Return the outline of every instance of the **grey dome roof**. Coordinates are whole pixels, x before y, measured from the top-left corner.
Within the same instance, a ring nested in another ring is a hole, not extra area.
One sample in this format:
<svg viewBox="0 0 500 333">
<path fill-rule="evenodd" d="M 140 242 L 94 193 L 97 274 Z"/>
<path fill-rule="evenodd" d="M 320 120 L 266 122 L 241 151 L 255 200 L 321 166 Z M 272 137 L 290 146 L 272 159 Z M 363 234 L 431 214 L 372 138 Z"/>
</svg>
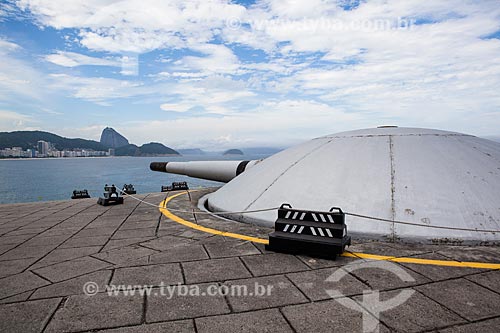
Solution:
<svg viewBox="0 0 500 333">
<path fill-rule="evenodd" d="M 345 132 L 324 136 L 285 150 L 266 159 L 237 177 L 208 197 L 208 206 L 215 211 L 231 211 L 252 210 L 279 206 L 283 203 L 290 203 L 294 208 L 312 210 L 328 210 L 333 206 L 341 207 L 344 211 L 386 219 L 412 222 L 424 226 L 450 226 L 455 228 L 500 230 L 500 144 L 495 142 L 464 134 L 427 129 L 386 127 Z M 440 242 L 474 243 L 479 242 L 500 242 L 500 234 L 457 230 L 439 229 L 381 222 L 349 216 L 345 219 L 351 234 L 365 237 Z M 230 218 L 247 222 L 273 226 L 276 216 L 276 211 L 237 215 Z"/>
</svg>

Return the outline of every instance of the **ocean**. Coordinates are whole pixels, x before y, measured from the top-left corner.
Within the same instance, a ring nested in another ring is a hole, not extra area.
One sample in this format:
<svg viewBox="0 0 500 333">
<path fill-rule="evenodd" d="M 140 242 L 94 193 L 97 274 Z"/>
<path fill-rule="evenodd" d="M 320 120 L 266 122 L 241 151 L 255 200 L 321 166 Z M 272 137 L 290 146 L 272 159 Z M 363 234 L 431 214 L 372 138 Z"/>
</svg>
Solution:
<svg viewBox="0 0 500 333">
<path fill-rule="evenodd" d="M 125 184 L 133 184 L 138 194 L 141 193 L 160 192 L 162 185 L 169 185 L 175 181 L 187 181 L 190 188 L 214 186 L 222 186 L 222 183 L 192 178 L 184 176 L 150 171 L 149 164 L 153 161 L 179 161 L 202 160 L 250 160 L 264 158 L 269 155 L 253 155 L 235 156 L 207 155 L 197 156 L 193 155 L 178 157 L 118 157 L 84 158 L 36 159 L 24 159 L 0 160 L 0 203 L 14 203 L 59 200 L 69 200 L 73 190 L 87 189 L 92 198 L 102 196 L 104 184 L 114 184 L 120 188 Z"/>
</svg>

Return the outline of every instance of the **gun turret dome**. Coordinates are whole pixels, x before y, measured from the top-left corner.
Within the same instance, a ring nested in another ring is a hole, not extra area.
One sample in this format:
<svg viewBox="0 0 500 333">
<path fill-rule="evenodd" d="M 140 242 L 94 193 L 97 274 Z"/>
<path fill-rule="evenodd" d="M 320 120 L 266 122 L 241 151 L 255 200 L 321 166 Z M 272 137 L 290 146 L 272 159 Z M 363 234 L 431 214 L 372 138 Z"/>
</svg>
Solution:
<svg viewBox="0 0 500 333">
<path fill-rule="evenodd" d="M 500 230 L 500 144 L 470 135 L 438 130 L 385 126 L 379 128 L 358 130 L 324 136 L 285 150 L 266 159 L 240 175 L 208 197 L 207 205 L 212 211 L 224 212 L 254 210 L 279 206 L 283 203 L 290 203 L 294 208 L 325 211 L 334 206 L 340 207 L 345 211 L 387 220 L 409 222 L 417 225 L 390 223 L 352 216 L 347 216 L 347 224 L 351 234 L 369 238 L 447 243 L 487 243 L 500 242 L 500 233 L 470 231 L 461 229 Z M 276 211 L 226 216 L 232 219 L 269 226 L 273 226 L 276 216 Z M 442 229 L 438 227 L 450 227 L 455 229 Z"/>
</svg>

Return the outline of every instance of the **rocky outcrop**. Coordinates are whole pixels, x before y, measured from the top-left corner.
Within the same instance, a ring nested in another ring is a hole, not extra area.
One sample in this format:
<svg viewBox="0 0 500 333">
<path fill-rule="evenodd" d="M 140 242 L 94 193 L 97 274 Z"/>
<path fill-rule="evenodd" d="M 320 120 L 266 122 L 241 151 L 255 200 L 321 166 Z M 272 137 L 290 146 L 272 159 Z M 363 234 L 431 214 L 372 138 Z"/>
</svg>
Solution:
<svg viewBox="0 0 500 333">
<path fill-rule="evenodd" d="M 110 148 L 117 148 L 125 146 L 129 144 L 129 142 L 127 139 L 112 128 L 108 127 L 106 127 L 103 131 L 101 135 L 100 142 L 103 145 Z"/>
</svg>

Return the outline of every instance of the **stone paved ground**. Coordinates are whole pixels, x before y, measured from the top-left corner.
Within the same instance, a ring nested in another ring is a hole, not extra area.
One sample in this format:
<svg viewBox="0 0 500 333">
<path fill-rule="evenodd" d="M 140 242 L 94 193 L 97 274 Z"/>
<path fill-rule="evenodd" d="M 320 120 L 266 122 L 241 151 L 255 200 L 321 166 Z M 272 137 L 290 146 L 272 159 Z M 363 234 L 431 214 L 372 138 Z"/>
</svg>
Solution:
<svg viewBox="0 0 500 333">
<path fill-rule="evenodd" d="M 498 332 L 500 325 L 500 271 L 494 270 L 433 266 L 409 263 L 392 265 L 405 274 L 403 281 L 392 273 L 376 267 L 366 267 L 348 272 L 357 258 L 341 257 L 334 261 L 266 252 L 263 245 L 204 233 L 184 226 L 160 216 L 156 208 L 126 197 L 124 205 L 105 207 L 96 205 L 96 199 L 7 205 L 0 205 L 0 332 L 76 332 L 95 331 L 116 332 L 317 332 L 329 331 L 362 332 L 362 313 L 350 307 L 354 300 L 363 301 L 365 290 L 377 290 L 382 301 L 393 299 L 404 290 L 411 292 L 409 299 L 401 305 L 381 313 L 379 332 Z M 493 247 L 466 248 L 406 245 L 371 242 L 355 242 L 349 251 L 419 258 L 466 261 L 500 262 L 500 249 Z M 270 230 L 217 219 L 204 215 L 197 218 L 199 225 L 266 238 Z M 201 296 L 184 295 L 183 290 L 205 291 L 209 288 L 244 288 L 252 292 L 256 285 L 272 288 L 270 295 L 260 297 L 231 295 Z M 108 296 L 106 285 L 153 285 L 149 295 L 137 292 L 133 295 Z M 181 195 L 169 203 L 169 208 L 187 209 L 191 207 L 186 195 Z M 157 204 L 164 198 L 162 194 L 139 195 L 146 201 Z M 87 282 L 93 282 L 88 288 L 96 287 L 97 295 L 87 296 L 82 291 Z M 338 282 L 327 282 L 327 278 L 336 272 L 344 273 Z M 337 299 L 332 299 L 326 290 L 338 290 Z M 176 214 L 192 222 L 193 214 Z M 369 308 L 365 318 L 373 319 L 374 309 Z M 198 198 L 203 192 L 197 192 L 193 197 Z"/>
</svg>

